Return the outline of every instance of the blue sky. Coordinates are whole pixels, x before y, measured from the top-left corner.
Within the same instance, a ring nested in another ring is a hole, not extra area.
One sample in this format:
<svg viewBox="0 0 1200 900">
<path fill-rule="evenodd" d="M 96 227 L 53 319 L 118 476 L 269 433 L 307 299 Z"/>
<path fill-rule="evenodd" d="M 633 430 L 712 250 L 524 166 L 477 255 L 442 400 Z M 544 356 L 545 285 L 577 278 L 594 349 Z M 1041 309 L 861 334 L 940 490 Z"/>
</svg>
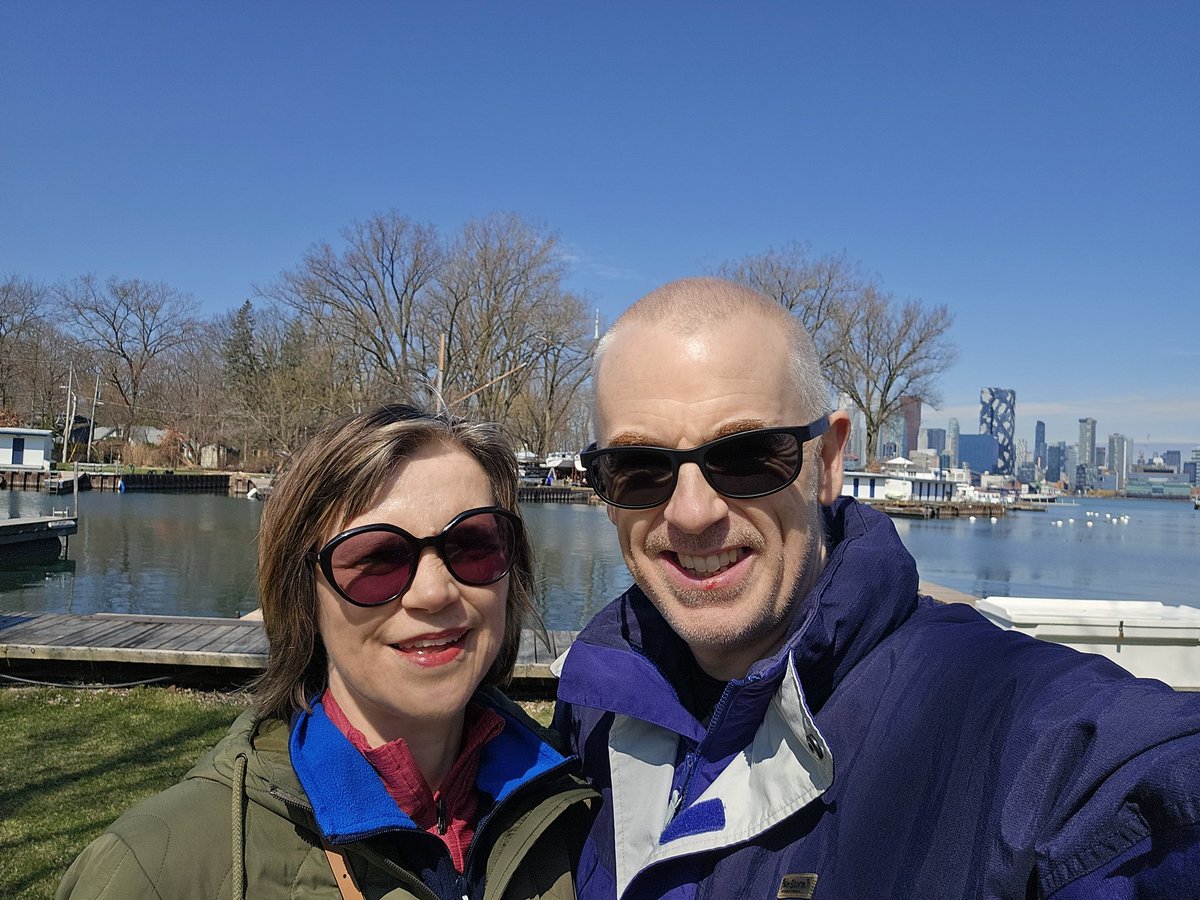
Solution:
<svg viewBox="0 0 1200 900">
<path fill-rule="evenodd" d="M 0 15 L 0 270 L 50 282 L 91 272 L 166 281 L 211 313 L 233 308 L 346 225 L 390 208 L 451 231 L 471 217 L 512 210 L 558 233 L 572 268 L 569 283 L 610 320 L 634 299 L 666 280 L 710 270 L 724 260 L 802 240 L 818 253 L 844 253 L 898 296 L 951 306 L 961 359 L 943 379 L 943 409 L 926 411 L 925 424 L 942 427 L 952 414 L 973 431 L 984 384 L 1017 390 L 1018 435 L 1031 441 L 1036 418 L 1047 421 L 1049 439 L 1074 442 L 1081 415 L 1154 448 L 1200 445 L 1200 63 L 1200 5 L 1182 2 L 940 3 L 662 2 L 527 3 L 6 3 Z"/>
</svg>

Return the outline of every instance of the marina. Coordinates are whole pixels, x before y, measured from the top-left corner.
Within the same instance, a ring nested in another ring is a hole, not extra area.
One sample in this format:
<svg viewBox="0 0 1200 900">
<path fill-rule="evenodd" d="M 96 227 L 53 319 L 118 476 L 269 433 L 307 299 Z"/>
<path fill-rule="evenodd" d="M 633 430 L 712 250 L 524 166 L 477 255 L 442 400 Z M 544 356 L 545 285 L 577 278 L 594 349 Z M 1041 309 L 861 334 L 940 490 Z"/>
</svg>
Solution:
<svg viewBox="0 0 1200 900">
<path fill-rule="evenodd" d="M 0 567 L 0 611 L 72 614 L 108 613 L 237 618 L 258 607 L 255 582 L 258 523 L 264 504 L 228 494 L 93 491 L 79 494 L 77 517 L 66 560 L 59 554 Z M 892 518 L 892 522 L 917 562 L 921 578 L 968 597 L 1029 596 L 1086 599 L 1154 600 L 1170 605 L 1200 605 L 1200 517 L 1189 502 L 1074 498 L 1038 511 L 1010 511 L 1002 517 Z M 591 502 L 537 502 L 541 499 L 588 499 L 588 491 L 557 487 L 522 490 L 522 506 L 537 562 L 536 604 L 549 629 L 574 631 L 632 582 L 604 506 Z M 0 515 L 5 519 L 54 520 L 55 507 L 69 505 L 65 497 L 29 490 L 0 492 Z M 43 534 L 71 526 L 42 524 Z"/>
</svg>

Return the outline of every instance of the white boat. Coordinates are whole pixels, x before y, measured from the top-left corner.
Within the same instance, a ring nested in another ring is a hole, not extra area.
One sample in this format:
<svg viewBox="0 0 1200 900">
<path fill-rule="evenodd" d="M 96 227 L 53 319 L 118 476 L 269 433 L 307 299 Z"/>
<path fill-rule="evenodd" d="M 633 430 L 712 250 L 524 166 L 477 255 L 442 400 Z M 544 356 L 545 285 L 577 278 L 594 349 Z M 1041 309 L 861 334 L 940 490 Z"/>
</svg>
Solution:
<svg viewBox="0 0 1200 900">
<path fill-rule="evenodd" d="M 546 455 L 544 463 L 546 467 L 555 470 L 567 468 L 577 471 L 583 471 L 582 464 L 577 453 L 565 451 L 553 451 Z"/>
</svg>

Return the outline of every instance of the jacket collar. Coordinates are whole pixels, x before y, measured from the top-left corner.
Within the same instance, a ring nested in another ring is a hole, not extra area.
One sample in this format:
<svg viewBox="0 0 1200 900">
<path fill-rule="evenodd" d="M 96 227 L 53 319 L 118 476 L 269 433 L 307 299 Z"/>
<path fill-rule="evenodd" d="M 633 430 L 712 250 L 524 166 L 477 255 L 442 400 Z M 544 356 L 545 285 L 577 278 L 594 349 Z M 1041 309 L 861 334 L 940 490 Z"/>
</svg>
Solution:
<svg viewBox="0 0 1200 900">
<path fill-rule="evenodd" d="M 333 844 L 361 839 L 383 831 L 399 829 L 421 829 L 400 809 L 371 765 L 332 722 L 320 702 L 312 704 L 312 713 L 298 712 L 292 720 L 289 748 L 292 765 L 311 804 L 319 830 Z M 501 705 L 491 703 L 487 693 L 477 693 L 474 699 L 494 709 L 507 721 L 502 731 L 481 748 L 477 787 L 498 805 L 518 787 L 562 765 L 566 759 Z"/>
</svg>

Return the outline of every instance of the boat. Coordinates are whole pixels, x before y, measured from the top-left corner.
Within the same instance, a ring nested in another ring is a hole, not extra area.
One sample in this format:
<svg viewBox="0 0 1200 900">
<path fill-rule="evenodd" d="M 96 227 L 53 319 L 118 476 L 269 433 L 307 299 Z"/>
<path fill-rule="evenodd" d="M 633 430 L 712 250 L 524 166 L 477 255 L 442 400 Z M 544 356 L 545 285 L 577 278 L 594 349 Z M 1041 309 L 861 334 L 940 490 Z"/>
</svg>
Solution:
<svg viewBox="0 0 1200 900">
<path fill-rule="evenodd" d="M 556 470 L 565 468 L 582 472 L 583 468 L 578 453 L 566 451 L 552 451 L 546 455 L 544 462 L 546 468 Z"/>
</svg>

